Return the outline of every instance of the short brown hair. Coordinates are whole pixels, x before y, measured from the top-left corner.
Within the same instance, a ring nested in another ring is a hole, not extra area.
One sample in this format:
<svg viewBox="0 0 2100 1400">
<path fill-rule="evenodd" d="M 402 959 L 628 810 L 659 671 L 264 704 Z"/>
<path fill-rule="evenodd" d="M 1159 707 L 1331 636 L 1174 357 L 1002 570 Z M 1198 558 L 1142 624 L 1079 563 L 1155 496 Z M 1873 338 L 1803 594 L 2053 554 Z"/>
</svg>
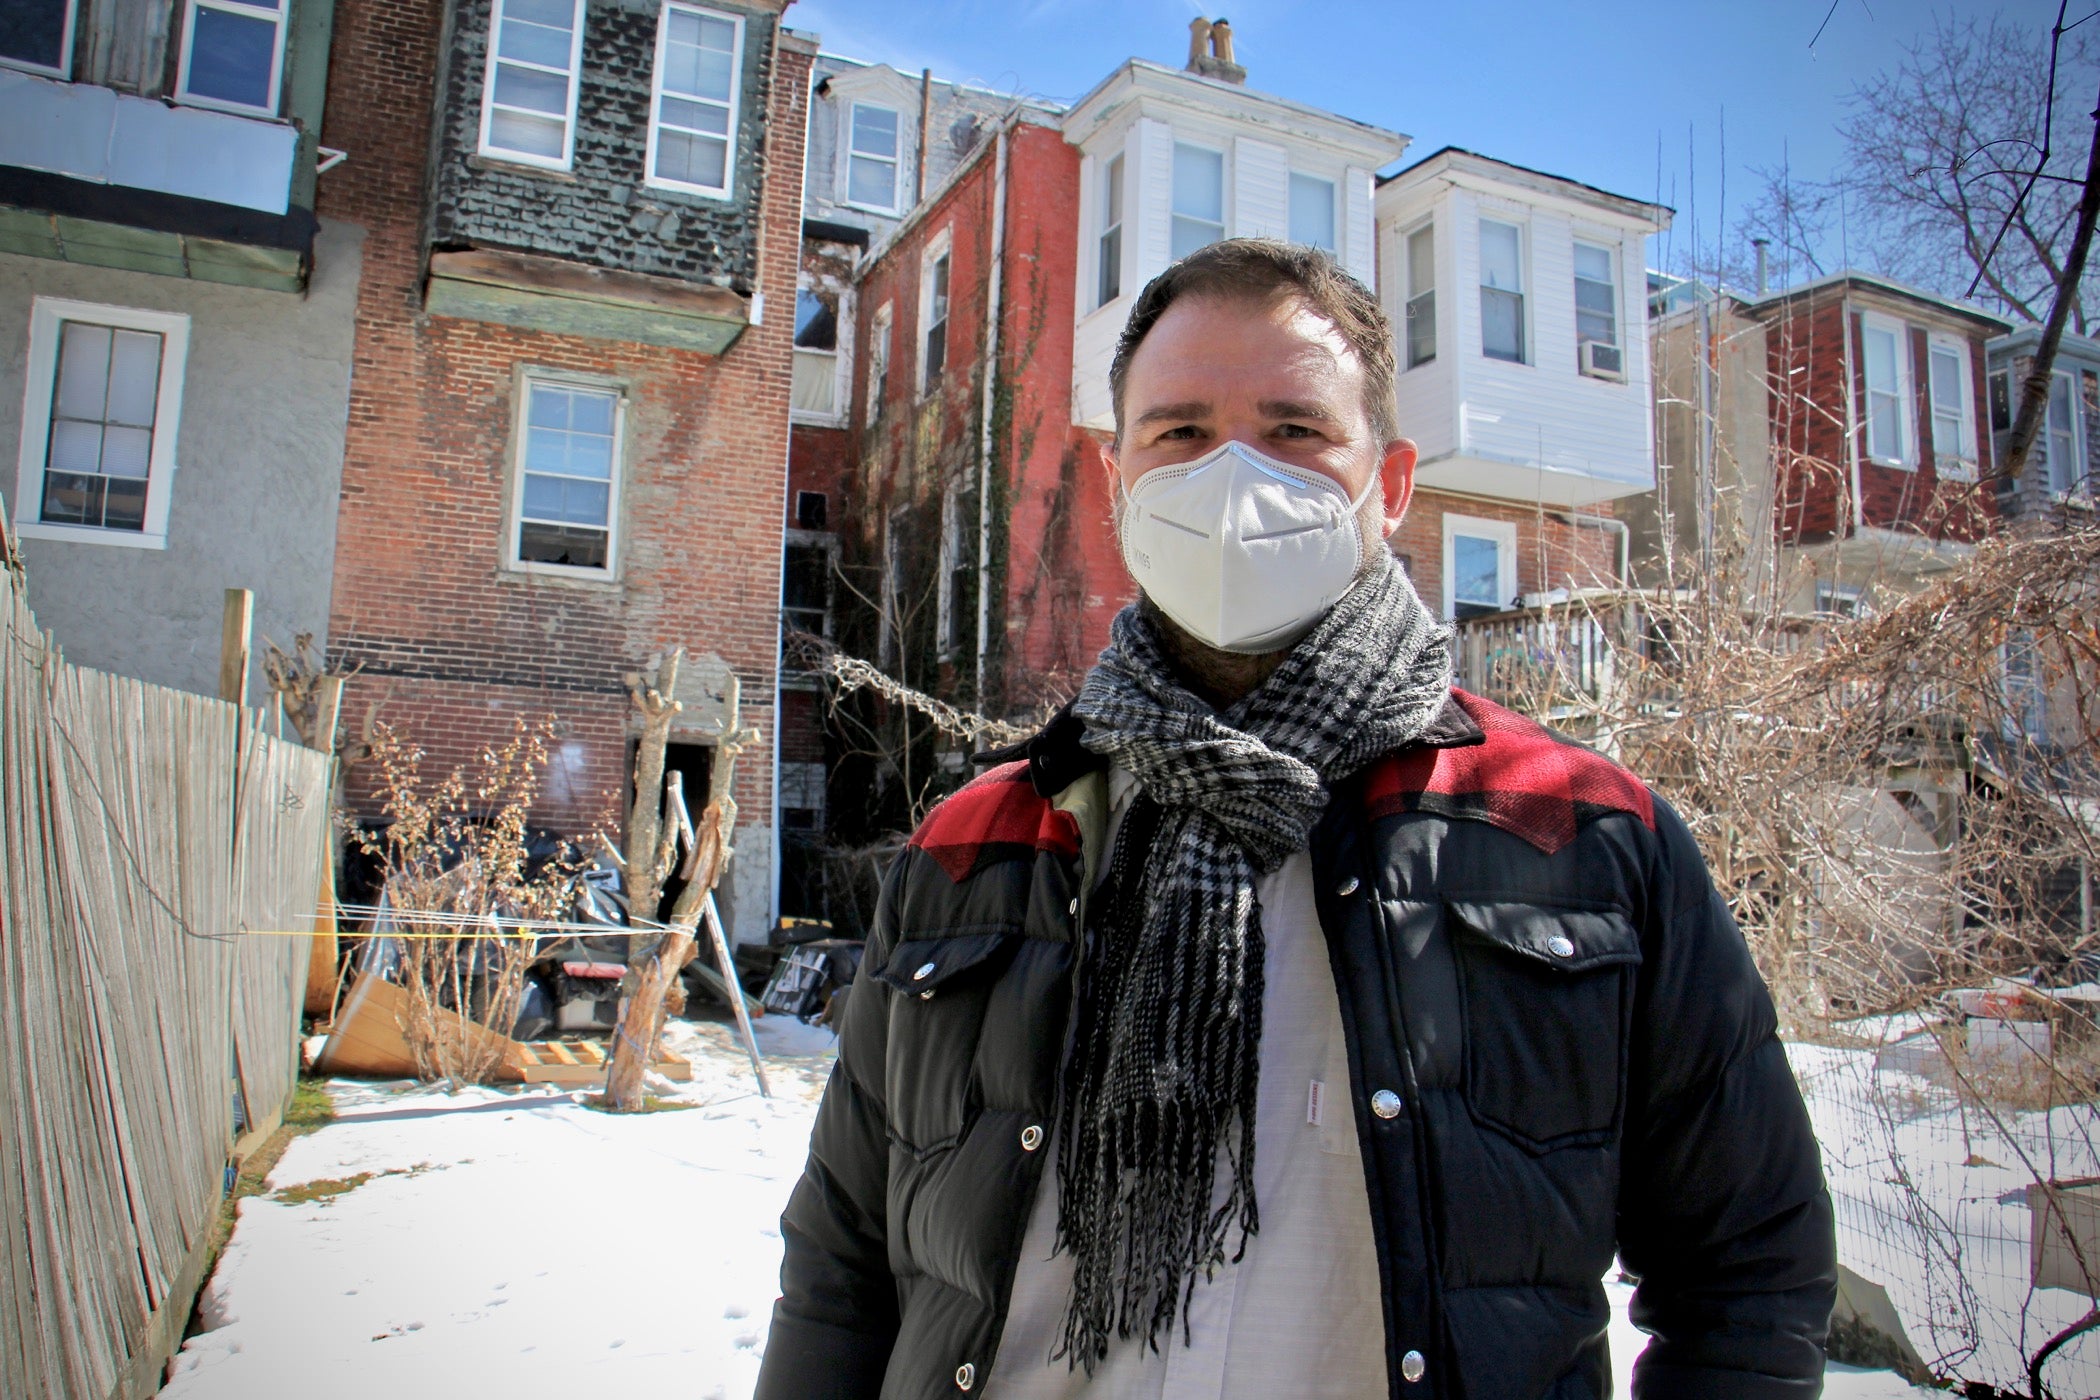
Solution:
<svg viewBox="0 0 2100 1400">
<path fill-rule="evenodd" d="M 1365 378 L 1365 406 L 1373 431 L 1382 443 L 1399 437 L 1394 396 L 1396 362 L 1391 322 L 1373 294 L 1324 251 L 1269 238 L 1234 238 L 1211 243 L 1176 262 L 1148 283 L 1136 299 L 1118 344 L 1109 375 L 1118 437 L 1122 430 L 1125 391 L 1130 363 L 1140 344 L 1172 303 L 1186 296 L 1242 297 L 1260 300 L 1282 295 L 1297 296 L 1334 325 L 1361 363 Z"/>
</svg>

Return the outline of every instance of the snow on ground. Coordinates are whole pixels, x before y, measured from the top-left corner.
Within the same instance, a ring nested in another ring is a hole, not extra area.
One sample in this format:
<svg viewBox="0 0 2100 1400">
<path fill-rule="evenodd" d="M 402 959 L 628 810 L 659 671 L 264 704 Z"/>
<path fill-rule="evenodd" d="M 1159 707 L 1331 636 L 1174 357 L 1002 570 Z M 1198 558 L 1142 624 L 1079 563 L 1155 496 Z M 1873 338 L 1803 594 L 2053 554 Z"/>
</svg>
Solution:
<svg viewBox="0 0 2100 1400">
<path fill-rule="evenodd" d="M 778 1282 L 778 1217 L 800 1169 L 831 1054 L 830 1033 L 771 1016 L 757 1022 L 775 1097 L 761 1100 L 731 1026 L 708 1022 L 674 1022 L 671 1044 L 694 1063 L 694 1082 L 656 1089 L 692 1109 L 618 1118 L 583 1107 L 581 1093 L 483 1089 L 448 1095 L 412 1084 L 332 1083 L 337 1122 L 291 1144 L 269 1180 L 272 1195 L 249 1197 L 202 1305 L 210 1329 L 186 1343 L 164 1394 L 170 1400 L 416 1400 L 463 1395 L 518 1400 L 597 1394 L 745 1399 L 752 1392 Z M 1891 1400 L 1919 1395 L 1889 1372 L 1833 1367 L 1824 1394 L 1834 1400 Z M 1625 1318 L 1629 1287 L 1611 1280 L 1612 1348 L 1621 1396 L 1642 1337 Z"/>
</svg>

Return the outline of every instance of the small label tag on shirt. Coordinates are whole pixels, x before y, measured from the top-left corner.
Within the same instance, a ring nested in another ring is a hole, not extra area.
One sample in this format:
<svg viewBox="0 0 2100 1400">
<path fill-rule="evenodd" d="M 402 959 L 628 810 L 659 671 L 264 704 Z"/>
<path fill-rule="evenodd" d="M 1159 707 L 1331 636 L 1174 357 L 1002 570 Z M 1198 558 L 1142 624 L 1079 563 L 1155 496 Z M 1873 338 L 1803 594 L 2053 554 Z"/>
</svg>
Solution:
<svg viewBox="0 0 2100 1400">
<path fill-rule="evenodd" d="M 1324 1082 L 1312 1079 L 1309 1083 L 1307 1118 L 1308 1125 L 1318 1127 L 1323 1125 Z"/>
</svg>

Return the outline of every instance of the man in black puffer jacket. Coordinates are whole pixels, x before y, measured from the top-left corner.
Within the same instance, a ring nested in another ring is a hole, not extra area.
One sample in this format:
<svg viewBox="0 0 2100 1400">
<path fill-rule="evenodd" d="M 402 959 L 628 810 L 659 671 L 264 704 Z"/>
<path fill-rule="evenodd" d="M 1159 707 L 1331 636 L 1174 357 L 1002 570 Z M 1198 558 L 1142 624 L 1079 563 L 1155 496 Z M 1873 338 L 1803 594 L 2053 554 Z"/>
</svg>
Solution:
<svg viewBox="0 0 2100 1400">
<path fill-rule="evenodd" d="M 1754 966 L 1681 820 L 1624 768 L 1451 685 L 1450 645 L 1383 544 L 1407 510 L 1415 452 L 1394 425 L 1392 329 L 1369 294 L 1320 253 L 1261 240 L 1227 240 L 1183 259 L 1143 291 L 1115 358 L 1119 542 L 1141 591 L 1071 707 L 930 815 L 888 876 L 801 1181 L 785 1214 L 783 1283 L 757 1392 L 762 1400 L 820 1397 L 1420 1397 L 1597 1400 L 1611 1390 L 1602 1276 L 1617 1256 L 1639 1280 L 1632 1316 L 1653 1337 L 1634 1369 L 1641 1400 L 1805 1400 L 1819 1393 L 1835 1273 L 1831 1216 L 1815 1143 Z"/>
</svg>

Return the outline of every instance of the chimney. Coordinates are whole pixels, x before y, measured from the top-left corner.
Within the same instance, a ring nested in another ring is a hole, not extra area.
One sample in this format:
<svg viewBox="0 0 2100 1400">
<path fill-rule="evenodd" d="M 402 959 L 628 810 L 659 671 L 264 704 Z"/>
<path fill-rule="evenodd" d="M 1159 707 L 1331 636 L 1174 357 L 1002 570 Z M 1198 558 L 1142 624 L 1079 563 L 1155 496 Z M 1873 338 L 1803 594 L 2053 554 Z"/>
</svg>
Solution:
<svg viewBox="0 0 2100 1400">
<path fill-rule="evenodd" d="M 1756 294 L 1761 298 L 1767 294 L 1768 284 L 1768 250 L 1769 238 L 1755 238 L 1751 240 L 1756 251 Z"/>
<path fill-rule="evenodd" d="M 1244 85 L 1247 71 L 1237 63 L 1234 56 L 1232 29 L 1229 21 L 1223 18 L 1212 21 L 1199 17 L 1190 22 L 1190 53 L 1186 71 L 1237 85 Z"/>
</svg>

